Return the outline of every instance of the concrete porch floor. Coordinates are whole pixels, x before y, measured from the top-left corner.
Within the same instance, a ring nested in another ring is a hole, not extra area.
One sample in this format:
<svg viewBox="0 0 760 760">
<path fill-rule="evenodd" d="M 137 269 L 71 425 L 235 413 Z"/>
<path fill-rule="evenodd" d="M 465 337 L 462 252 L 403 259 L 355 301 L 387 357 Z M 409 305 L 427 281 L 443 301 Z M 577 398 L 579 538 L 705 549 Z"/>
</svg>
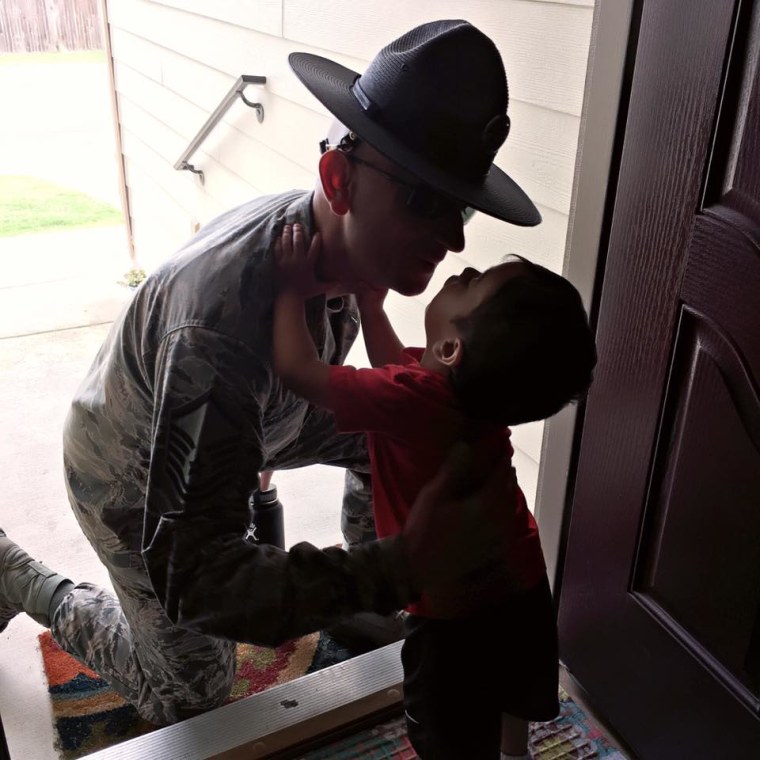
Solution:
<svg viewBox="0 0 760 760">
<path fill-rule="evenodd" d="M 4 398 L 0 411 L 0 526 L 36 558 L 77 581 L 86 580 L 108 586 L 107 576 L 69 510 L 62 476 L 61 430 L 71 397 L 117 314 L 130 296 L 127 288 L 117 283 L 129 266 L 124 228 L 117 226 L 44 233 L 0 239 L 4 268 L 0 286 L 0 383 Z M 57 760 L 51 710 L 36 636 L 44 629 L 25 616 L 18 616 L 0 636 L 0 710 L 12 760 Z M 321 547 L 340 541 L 339 518 L 343 471 L 319 466 L 275 474 L 274 481 L 284 504 L 286 539 L 289 545 L 305 539 Z"/>
</svg>

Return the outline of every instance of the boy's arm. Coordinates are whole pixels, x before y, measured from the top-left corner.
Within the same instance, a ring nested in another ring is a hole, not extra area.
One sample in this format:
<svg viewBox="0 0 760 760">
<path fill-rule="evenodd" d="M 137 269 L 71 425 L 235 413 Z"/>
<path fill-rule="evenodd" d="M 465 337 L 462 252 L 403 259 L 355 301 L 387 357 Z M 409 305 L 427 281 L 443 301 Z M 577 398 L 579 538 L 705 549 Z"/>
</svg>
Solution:
<svg viewBox="0 0 760 760">
<path fill-rule="evenodd" d="M 361 318 L 361 326 L 366 349 L 371 365 L 375 367 L 399 363 L 403 345 L 394 330 L 387 315 L 384 310 L 383 305 L 388 289 L 374 289 L 367 286 L 356 294 Z"/>
<path fill-rule="evenodd" d="M 314 235 L 308 253 L 304 253 L 303 227 L 286 225 L 281 236 L 275 243 L 276 280 L 278 289 L 274 307 L 273 346 L 274 368 L 284 384 L 295 393 L 312 403 L 327 407 L 329 394 L 329 367 L 320 360 L 306 321 L 304 303 L 307 298 L 319 291 L 314 274 L 314 261 L 319 249 L 319 234 Z"/>
</svg>

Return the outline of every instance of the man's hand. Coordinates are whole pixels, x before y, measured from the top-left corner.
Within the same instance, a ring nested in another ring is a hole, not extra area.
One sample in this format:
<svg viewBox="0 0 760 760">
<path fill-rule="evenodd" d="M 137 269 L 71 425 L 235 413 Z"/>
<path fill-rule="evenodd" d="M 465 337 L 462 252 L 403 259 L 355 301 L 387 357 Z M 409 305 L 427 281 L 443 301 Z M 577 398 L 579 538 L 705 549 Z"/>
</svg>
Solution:
<svg viewBox="0 0 760 760">
<path fill-rule="evenodd" d="M 516 475 L 508 460 L 501 458 L 483 480 L 474 483 L 471 474 L 475 468 L 471 449 L 464 444 L 457 444 L 438 475 L 421 490 L 414 504 L 402 534 L 405 551 L 416 587 L 431 594 L 431 602 L 450 584 L 453 590 L 471 573 L 483 570 L 490 571 L 504 562 L 504 548 L 511 530 L 514 513 L 510 507 L 515 501 Z M 454 614 L 455 610 L 449 609 L 446 614 Z M 445 599 L 441 597 L 441 604 L 445 606 Z"/>
<path fill-rule="evenodd" d="M 307 251 L 303 226 L 297 223 L 293 225 L 285 225 L 281 234 L 275 241 L 275 279 L 279 292 L 290 292 L 304 300 L 329 290 L 330 283 L 321 282 L 317 277 L 314 266 L 321 250 L 321 238 L 318 232 L 314 233 Z"/>
</svg>

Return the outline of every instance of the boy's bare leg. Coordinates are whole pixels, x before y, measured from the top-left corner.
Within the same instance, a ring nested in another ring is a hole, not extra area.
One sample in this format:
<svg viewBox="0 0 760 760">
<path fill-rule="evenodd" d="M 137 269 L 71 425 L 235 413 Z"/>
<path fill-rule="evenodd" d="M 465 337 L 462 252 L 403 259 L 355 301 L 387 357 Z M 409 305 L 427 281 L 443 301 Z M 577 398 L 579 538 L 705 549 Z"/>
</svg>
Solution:
<svg viewBox="0 0 760 760">
<path fill-rule="evenodd" d="M 530 758 L 528 751 L 528 721 L 508 714 L 502 714 L 502 741 L 501 746 L 502 758 Z"/>
</svg>

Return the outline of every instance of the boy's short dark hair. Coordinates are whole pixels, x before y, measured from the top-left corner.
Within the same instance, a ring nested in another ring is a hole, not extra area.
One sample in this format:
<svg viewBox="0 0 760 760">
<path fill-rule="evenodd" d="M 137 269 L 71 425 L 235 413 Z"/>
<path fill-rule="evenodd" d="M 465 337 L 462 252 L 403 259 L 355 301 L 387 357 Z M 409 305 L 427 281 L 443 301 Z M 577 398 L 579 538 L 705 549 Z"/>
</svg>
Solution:
<svg viewBox="0 0 760 760">
<path fill-rule="evenodd" d="M 463 358 L 450 376 L 456 395 L 469 415 L 511 425 L 547 418 L 585 394 L 591 383 L 596 359 L 595 341 L 579 293 L 569 281 L 541 266 L 519 257 L 525 269 L 509 280 L 468 315 L 454 320 L 463 341 Z"/>
</svg>

